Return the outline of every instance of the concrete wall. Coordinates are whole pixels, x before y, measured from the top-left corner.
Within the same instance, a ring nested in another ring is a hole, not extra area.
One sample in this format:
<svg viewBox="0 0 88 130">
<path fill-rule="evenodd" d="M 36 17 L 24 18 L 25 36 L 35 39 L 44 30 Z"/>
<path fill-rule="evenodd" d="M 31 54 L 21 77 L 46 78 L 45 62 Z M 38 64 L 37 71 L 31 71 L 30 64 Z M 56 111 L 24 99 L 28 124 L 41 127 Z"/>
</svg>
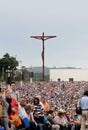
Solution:
<svg viewBox="0 0 88 130">
<path fill-rule="evenodd" d="M 73 78 L 75 82 L 76 81 L 88 81 L 88 69 L 50 69 L 50 80 L 54 81 L 58 81 L 59 78 L 61 81 L 69 81 L 69 78 Z"/>
</svg>

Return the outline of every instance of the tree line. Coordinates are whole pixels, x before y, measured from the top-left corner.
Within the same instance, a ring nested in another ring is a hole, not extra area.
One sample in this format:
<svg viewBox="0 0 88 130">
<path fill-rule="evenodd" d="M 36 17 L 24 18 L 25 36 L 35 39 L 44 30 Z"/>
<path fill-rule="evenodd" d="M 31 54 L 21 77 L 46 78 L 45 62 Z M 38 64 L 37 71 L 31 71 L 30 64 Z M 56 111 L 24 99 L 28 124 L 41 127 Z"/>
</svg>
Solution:
<svg viewBox="0 0 88 130">
<path fill-rule="evenodd" d="M 19 62 L 17 61 L 16 57 L 11 56 L 7 53 L 4 55 L 3 56 L 0 60 L 0 81 L 14 80 L 13 81 L 15 80 L 18 81 L 22 80 L 26 81 L 30 79 L 30 73 L 26 68 L 25 66 L 21 66 L 23 67 L 19 69 L 17 67 L 19 66 Z M 42 79 L 42 73 L 38 72 L 40 73 L 37 73 L 33 72 L 33 80 L 36 81 L 41 81 Z M 46 75 L 45 78 L 45 80 L 49 80 L 49 75 Z"/>
</svg>

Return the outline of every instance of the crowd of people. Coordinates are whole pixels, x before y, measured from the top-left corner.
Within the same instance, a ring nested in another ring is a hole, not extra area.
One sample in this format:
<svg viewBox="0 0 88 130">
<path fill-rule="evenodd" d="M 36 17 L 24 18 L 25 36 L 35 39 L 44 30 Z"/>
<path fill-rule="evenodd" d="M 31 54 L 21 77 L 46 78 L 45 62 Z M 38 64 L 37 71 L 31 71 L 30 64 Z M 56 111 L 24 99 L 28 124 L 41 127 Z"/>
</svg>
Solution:
<svg viewBox="0 0 88 130">
<path fill-rule="evenodd" d="M 4 127 L 5 130 L 10 130 L 8 129 L 15 130 L 23 129 L 30 130 L 80 130 L 81 124 L 81 115 L 76 113 L 76 107 L 79 99 L 81 99 L 84 93 L 88 88 L 88 82 L 69 82 L 63 81 L 57 82 L 51 81 L 49 82 L 34 82 L 30 84 L 30 82 L 25 82 L 22 84 L 19 83 L 21 82 L 15 82 L 17 83 L 12 82 L 11 85 L 6 86 L 6 84 L 1 82 L 0 85 L 0 103 L 2 107 L 2 112 L 0 115 L 0 125 Z"/>
</svg>

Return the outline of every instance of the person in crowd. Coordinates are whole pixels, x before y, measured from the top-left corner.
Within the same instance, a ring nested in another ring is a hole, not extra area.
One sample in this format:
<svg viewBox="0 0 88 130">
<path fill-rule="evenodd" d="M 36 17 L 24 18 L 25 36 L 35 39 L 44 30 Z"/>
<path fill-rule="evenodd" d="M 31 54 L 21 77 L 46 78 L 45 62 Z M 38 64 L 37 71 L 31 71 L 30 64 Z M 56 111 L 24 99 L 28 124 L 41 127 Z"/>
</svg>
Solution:
<svg viewBox="0 0 88 130">
<path fill-rule="evenodd" d="M 17 100 L 18 102 L 20 98 L 19 90 L 18 92 L 17 89 L 15 82 L 12 82 L 9 89 L 11 93 L 11 96 Z"/>
<path fill-rule="evenodd" d="M 54 117 L 54 120 L 56 123 L 57 124 L 60 126 L 60 130 L 63 130 L 67 128 L 68 129 L 67 125 L 67 121 L 65 115 L 65 110 L 61 109 L 58 111 L 58 115 Z"/>
<path fill-rule="evenodd" d="M 50 109 L 50 107 L 44 96 L 42 98 L 41 96 L 41 101 L 45 111 L 49 111 Z"/>
<path fill-rule="evenodd" d="M 31 104 L 27 104 L 25 107 L 26 112 L 29 120 L 30 122 L 30 129 L 35 130 L 37 130 L 37 125 L 34 119 L 33 112 L 33 105 Z"/>
<path fill-rule="evenodd" d="M 33 106 L 34 104 L 33 114 L 34 112 L 34 119 L 38 125 L 40 129 L 41 130 L 43 130 L 44 118 L 43 111 L 44 109 L 40 103 L 40 101 L 38 97 L 34 97 Z"/>
<path fill-rule="evenodd" d="M 54 113 L 54 117 L 58 115 L 58 111 L 59 109 L 56 105 L 53 109 Z"/>
<path fill-rule="evenodd" d="M 34 107 L 33 111 L 38 113 L 39 118 L 41 118 L 41 124 L 43 121 L 43 111 L 44 109 L 40 103 L 39 98 L 38 97 L 34 97 L 34 99 L 33 103 Z"/>
<path fill-rule="evenodd" d="M 54 130 L 60 130 L 60 125 L 56 123 L 56 121 L 54 119 L 54 114 L 53 110 L 49 110 L 48 115 L 47 117 L 49 122 L 51 123 L 52 129 L 52 130 L 56 129 Z"/>
<path fill-rule="evenodd" d="M 27 114 L 25 109 L 26 103 L 26 99 L 24 97 L 20 97 L 20 100 L 18 106 L 18 114 L 22 121 L 23 125 L 23 127 L 27 129 L 27 130 L 30 129 L 30 122 Z"/>
<path fill-rule="evenodd" d="M 71 129 L 72 130 L 80 130 L 81 122 L 81 120 L 79 119 L 77 114 L 75 110 L 73 110 L 71 116 L 70 117 Z"/>
<path fill-rule="evenodd" d="M 66 111 L 64 115 L 65 120 L 66 124 L 66 129 L 71 130 L 72 126 L 71 121 L 70 123 L 70 118 L 71 116 L 69 111 Z"/>
<path fill-rule="evenodd" d="M 9 105 L 5 98 L 4 93 L 3 95 L 2 91 L 0 91 L 0 103 L 2 104 L 0 104 L 2 108 L 0 112 L 2 111 L 2 116 L 0 117 L 1 121 L 1 125 L 5 127 L 4 128 L 5 130 L 9 130 L 9 124 L 8 115 L 8 111 Z M 0 89 L 1 89 L 1 88 L 0 87 Z"/>
<path fill-rule="evenodd" d="M 10 105 L 9 110 L 11 106 L 12 109 L 13 108 L 15 108 L 18 112 L 18 103 L 15 98 L 13 98 L 9 89 L 7 89 L 5 93 L 5 95 L 6 99 L 9 104 Z"/>
<path fill-rule="evenodd" d="M 48 117 L 48 111 L 43 110 L 45 111 L 43 111 L 44 117 L 44 125 L 43 129 L 46 130 L 52 130 L 52 126 L 50 122 L 49 121 L 47 115 Z"/>
<path fill-rule="evenodd" d="M 82 119 L 81 126 L 81 130 L 86 130 L 86 122 L 88 122 L 88 90 L 86 90 L 85 92 L 84 90 L 84 95 L 82 97 L 80 101 L 80 106 L 82 110 Z"/>
<path fill-rule="evenodd" d="M 22 122 L 18 114 L 16 109 L 14 108 L 11 109 L 11 114 L 9 116 L 9 120 L 11 127 L 11 128 L 16 129 L 22 129 L 23 127 L 22 126 Z"/>
</svg>

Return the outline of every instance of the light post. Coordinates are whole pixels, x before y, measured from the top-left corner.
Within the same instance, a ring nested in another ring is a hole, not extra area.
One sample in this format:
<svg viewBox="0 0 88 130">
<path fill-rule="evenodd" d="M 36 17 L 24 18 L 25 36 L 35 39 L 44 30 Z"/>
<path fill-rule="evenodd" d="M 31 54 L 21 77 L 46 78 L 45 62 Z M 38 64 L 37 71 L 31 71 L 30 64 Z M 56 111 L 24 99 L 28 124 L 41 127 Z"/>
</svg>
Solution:
<svg viewBox="0 0 88 130">
<path fill-rule="evenodd" d="M 22 67 L 23 69 L 22 65 L 22 61 L 20 60 L 18 61 L 19 63 L 20 74 L 19 78 L 20 80 L 20 84 L 21 88 L 23 85 L 22 76 L 23 78 L 22 74 L 23 76 L 22 71 Z"/>
<path fill-rule="evenodd" d="M 4 80 L 4 67 L 2 67 L 2 80 Z"/>
<path fill-rule="evenodd" d="M 21 82 L 20 80 L 21 88 L 23 86 L 24 74 L 24 66 L 22 66 L 21 69 Z"/>
<path fill-rule="evenodd" d="M 35 83 L 36 81 L 36 71 L 34 77 L 35 75 Z"/>
<path fill-rule="evenodd" d="M 29 76 L 30 80 L 30 85 L 33 81 L 33 74 L 32 65 L 30 68 Z"/>
<path fill-rule="evenodd" d="M 17 68 L 13 69 L 13 79 L 15 82 L 16 78 L 16 69 Z"/>
<path fill-rule="evenodd" d="M 9 65 L 8 68 L 6 70 L 7 75 L 6 80 L 7 85 L 9 86 L 11 82 L 11 75 L 12 71 Z"/>
</svg>

